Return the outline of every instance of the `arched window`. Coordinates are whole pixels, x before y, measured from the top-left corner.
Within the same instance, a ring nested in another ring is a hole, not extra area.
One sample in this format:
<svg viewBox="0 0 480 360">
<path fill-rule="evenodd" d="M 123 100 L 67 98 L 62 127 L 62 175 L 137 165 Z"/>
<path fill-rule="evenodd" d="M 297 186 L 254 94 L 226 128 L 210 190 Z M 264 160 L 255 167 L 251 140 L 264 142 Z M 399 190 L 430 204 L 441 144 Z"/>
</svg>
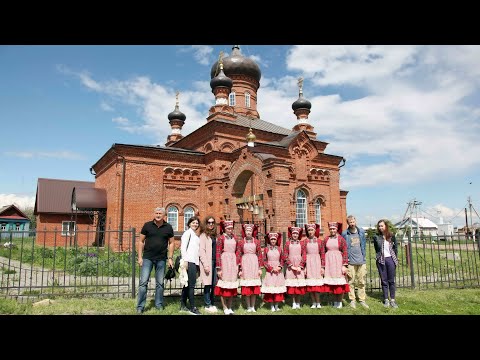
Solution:
<svg viewBox="0 0 480 360">
<path fill-rule="evenodd" d="M 321 200 L 318 198 L 315 202 L 315 222 L 320 225 L 320 229 L 321 227 Z"/>
<path fill-rule="evenodd" d="M 188 228 L 188 220 L 192 217 L 194 216 L 194 209 L 191 207 L 186 207 L 184 211 L 184 230 L 187 230 Z"/>
<path fill-rule="evenodd" d="M 234 106 L 236 105 L 235 92 L 231 92 L 229 95 L 229 104 L 230 106 Z"/>
<path fill-rule="evenodd" d="M 248 108 L 250 108 L 250 94 L 249 92 L 245 92 L 245 106 Z"/>
<path fill-rule="evenodd" d="M 304 227 L 304 226 L 307 222 L 307 200 L 305 192 L 303 190 L 299 189 L 297 192 L 296 197 L 296 225 L 299 227 Z"/>
<path fill-rule="evenodd" d="M 178 210 L 175 206 L 171 206 L 168 208 L 167 217 L 167 221 L 172 227 L 174 231 L 178 231 Z"/>
</svg>

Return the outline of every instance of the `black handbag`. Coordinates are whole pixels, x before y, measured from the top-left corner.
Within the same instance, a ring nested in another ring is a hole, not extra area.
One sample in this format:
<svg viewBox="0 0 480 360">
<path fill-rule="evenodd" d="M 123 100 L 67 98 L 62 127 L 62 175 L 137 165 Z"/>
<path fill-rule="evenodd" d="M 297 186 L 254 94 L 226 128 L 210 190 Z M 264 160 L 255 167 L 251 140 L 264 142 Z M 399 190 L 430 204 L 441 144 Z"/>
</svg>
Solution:
<svg viewBox="0 0 480 360">
<path fill-rule="evenodd" d="M 179 272 L 180 263 L 182 258 L 180 253 L 180 255 L 177 256 L 175 260 L 174 267 L 175 271 L 178 272 Z M 186 248 L 188 251 L 189 241 L 190 243 L 191 234 L 190 234 L 187 245 L 187 248 Z"/>
<path fill-rule="evenodd" d="M 176 277 L 176 272 L 174 268 L 173 267 L 169 267 L 164 277 L 165 277 L 166 280 L 170 280 Z"/>
</svg>

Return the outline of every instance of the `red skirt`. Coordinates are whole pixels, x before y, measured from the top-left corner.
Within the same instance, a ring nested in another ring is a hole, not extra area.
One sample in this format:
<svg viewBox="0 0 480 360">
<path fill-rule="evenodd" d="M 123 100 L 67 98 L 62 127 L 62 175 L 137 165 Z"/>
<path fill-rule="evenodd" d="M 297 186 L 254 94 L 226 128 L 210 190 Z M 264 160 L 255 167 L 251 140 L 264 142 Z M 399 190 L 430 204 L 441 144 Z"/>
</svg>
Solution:
<svg viewBox="0 0 480 360">
<path fill-rule="evenodd" d="M 333 285 L 325 284 L 321 286 L 321 292 L 328 293 L 339 294 L 348 293 L 350 290 L 349 284 L 337 285 Z"/>
<path fill-rule="evenodd" d="M 287 286 L 287 294 L 292 295 L 304 295 L 306 291 L 306 289 L 304 286 L 300 287 L 291 287 Z"/>
<path fill-rule="evenodd" d="M 238 292 L 237 293 L 237 288 L 230 289 L 226 289 L 215 286 L 214 293 L 215 296 L 230 297 L 237 296 Z"/>
<path fill-rule="evenodd" d="M 307 284 L 306 288 L 306 292 L 322 292 L 322 286 L 308 286 Z"/>
<path fill-rule="evenodd" d="M 263 301 L 267 303 L 274 302 L 282 302 L 284 299 L 284 294 L 282 293 L 277 293 L 273 294 L 269 293 L 265 293 L 263 299 Z"/>
<path fill-rule="evenodd" d="M 249 296 L 252 295 L 260 295 L 260 286 L 242 286 L 241 289 L 241 295 Z"/>
</svg>

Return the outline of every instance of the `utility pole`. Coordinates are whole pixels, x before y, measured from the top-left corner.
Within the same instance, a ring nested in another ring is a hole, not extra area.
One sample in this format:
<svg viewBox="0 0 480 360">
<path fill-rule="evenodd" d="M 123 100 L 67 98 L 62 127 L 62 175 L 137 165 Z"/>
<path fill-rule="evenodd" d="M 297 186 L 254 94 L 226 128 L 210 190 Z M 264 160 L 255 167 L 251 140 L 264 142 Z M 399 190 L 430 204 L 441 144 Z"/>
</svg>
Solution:
<svg viewBox="0 0 480 360">
<path fill-rule="evenodd" d="M 465 213 L 466 229 L 466 239 L 470 238 L 469 237 L 469 230 L 468 221 L 467 208 L 465 206 Z"/>
<path fill-rule="evenodd" d="M 471 197 L 469 195 L 468 199 L 470 215 L 470 230 L 471 228 L 473 242 L 475 242 L 475 232 L 473 226 L 472 209 L 473 206 L 471 201 Z"/>
</svg>

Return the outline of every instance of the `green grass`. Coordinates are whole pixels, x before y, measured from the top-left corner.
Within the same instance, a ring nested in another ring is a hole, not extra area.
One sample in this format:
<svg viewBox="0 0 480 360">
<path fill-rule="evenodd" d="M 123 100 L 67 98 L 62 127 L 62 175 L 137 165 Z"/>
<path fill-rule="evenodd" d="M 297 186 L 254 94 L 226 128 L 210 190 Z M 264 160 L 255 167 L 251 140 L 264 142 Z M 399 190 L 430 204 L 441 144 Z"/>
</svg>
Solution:
<svg viewBox="0 0 480 360">
<path fill-rule="evenodd" d="M 271 313 L 269 305 L 260 306 L 261 300 L 257 298 L 257 313 L 247 313 L 243 302 L 240 296 L 234 300 L 234 310 L 236 315 L 245 315 L 249 316 L 266 315 L 274 316 L 285 315 L 437 315 L 480 315 L 480 289 L 449 289 L 415 290 L 403 289 L 397 290 L 396 298 L 399 308 L 395 309 L 383 307 L 380 293 L 368 294 L 367 299 L 370 309 L 361 308 L 353 309 L 348 306 L 348 301 L 344 301 L 344 307 L 340 309 L 335 309 L 322 300 L 323 307 L 319 309 L 310 309 L 310 300 L 306 295 L 303 299 L 301 310 L 291 310 L 291 300 L 287 296 L 287 305 L 281 305 L 281 312 Z M 49 305 L 33 307 L 31 302 L 22 303 L 9 299 L 0 299 L 0 314 L 58 315 L 66 314 L 85 315 L 131 315 L 135 314 L 136 299 L 126 298 L 103 298 L 85 297 L 83 298 L 59 298 Z M 178 297 L 165 297 L 165 311 L 157 311 L 153 305 L 153 299 L 149 297 L 144 315 L 189 315 L 178 311 L 180 301 Z M 200 310 L 204 315 L 202 296 L 197 296 L 196 302 Z M 216 315 L 224 315 L 221 310 Z M 218 300 L 216 305 L 220 308 L 220 304 Z"/>
</svg>

